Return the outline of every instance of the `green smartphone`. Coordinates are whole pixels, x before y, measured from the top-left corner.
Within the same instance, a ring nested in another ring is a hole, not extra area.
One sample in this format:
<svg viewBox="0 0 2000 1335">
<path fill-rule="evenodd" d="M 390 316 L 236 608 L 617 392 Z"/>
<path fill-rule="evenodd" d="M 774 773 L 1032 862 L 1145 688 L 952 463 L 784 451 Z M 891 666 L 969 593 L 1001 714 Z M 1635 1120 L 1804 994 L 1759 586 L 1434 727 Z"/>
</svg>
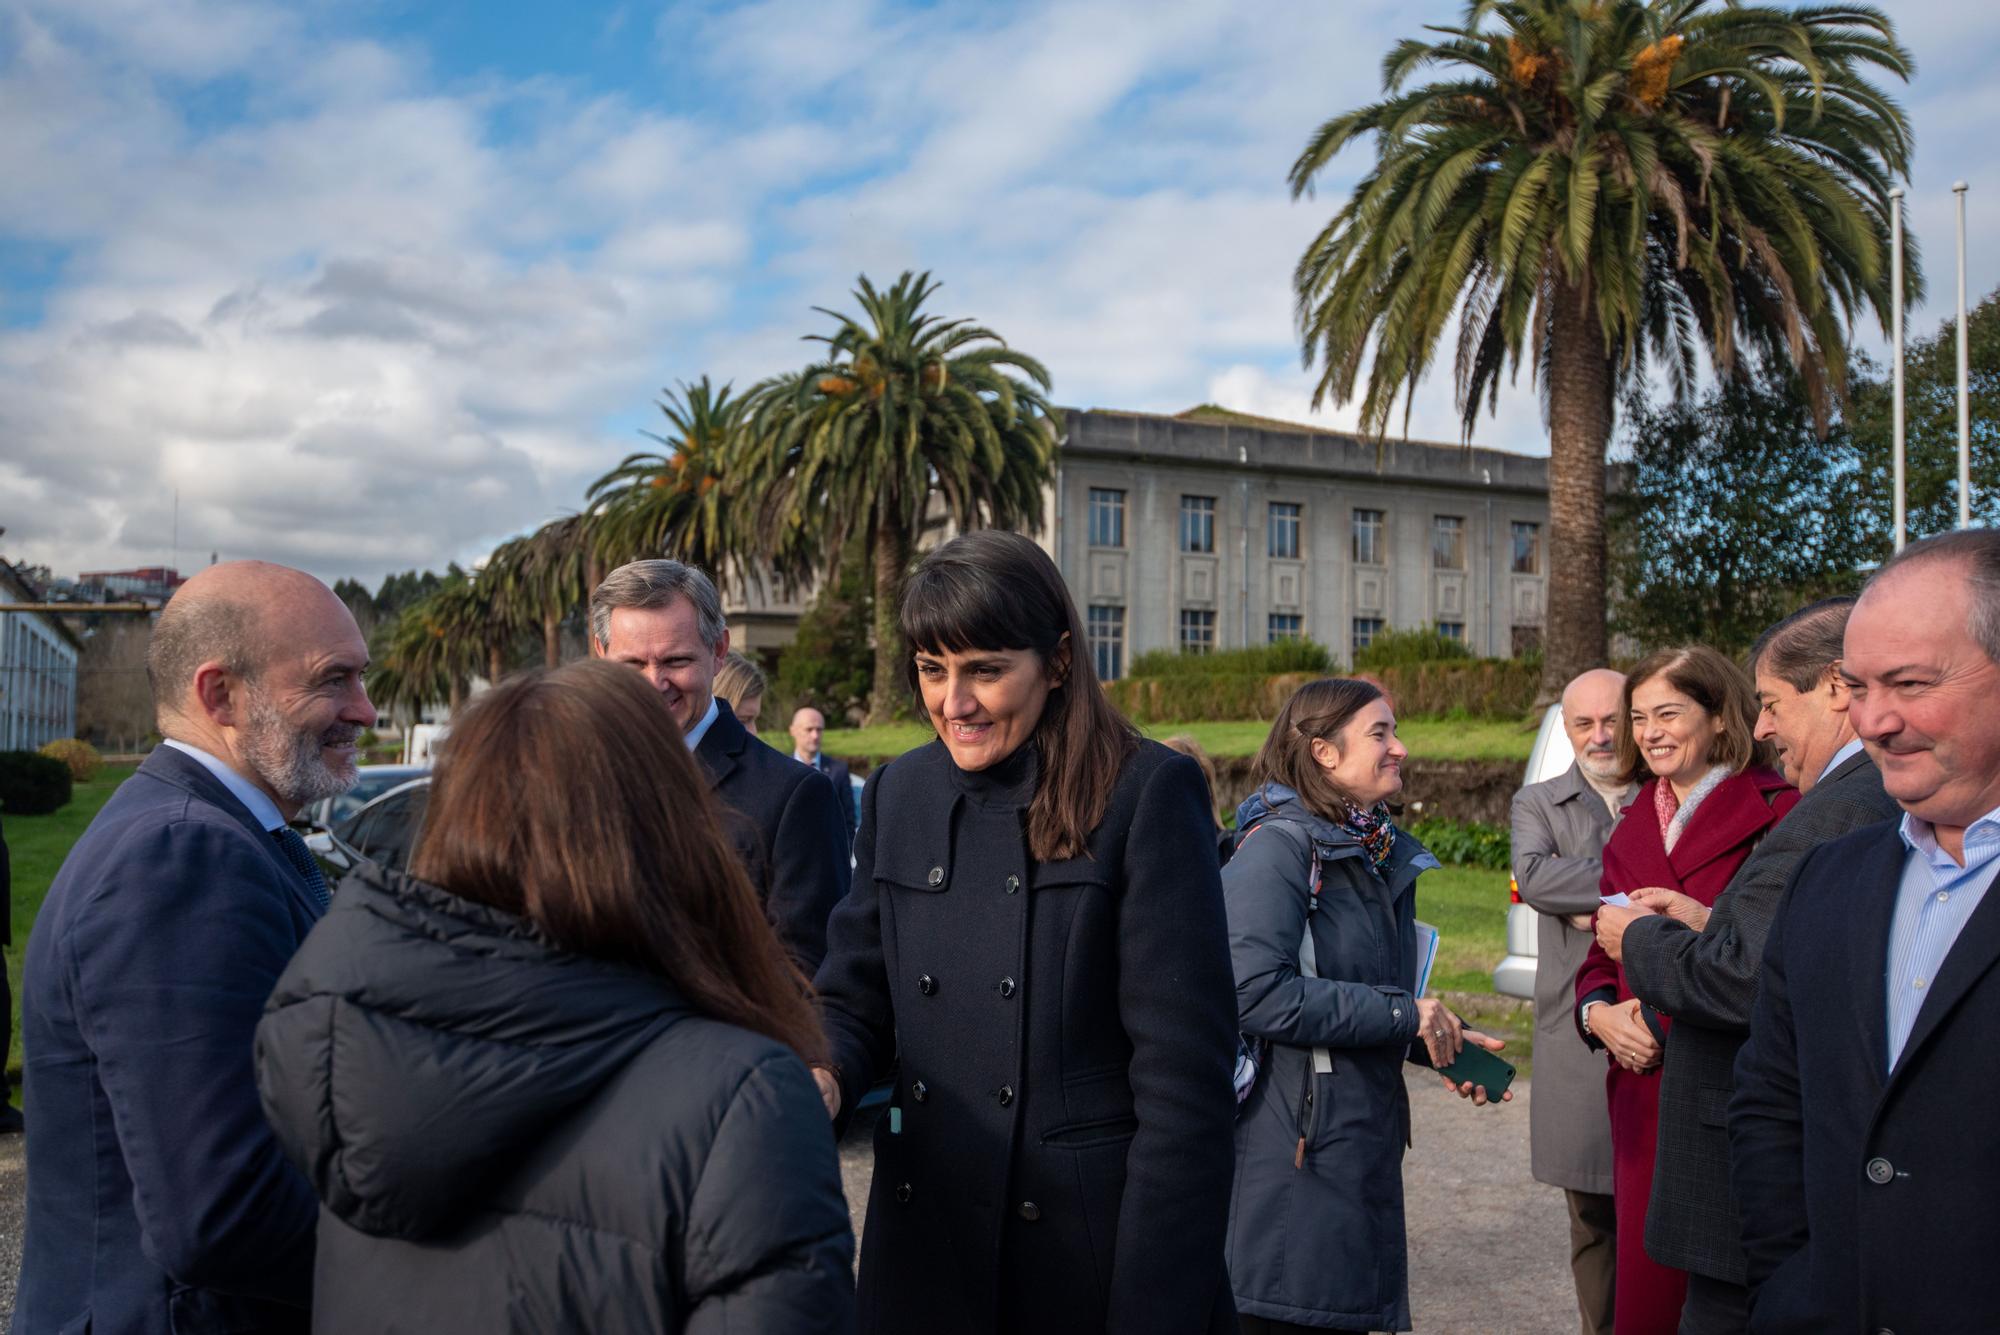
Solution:
<svg viewBox="0 0 2000 1335">
<path fill-rule="evenodd" d="M 1439 1071 L 1457 1086 L 1469 1082 L 1476 1086 L 1483 1086 L 1489 1099 L 1497 1101 L 1509 1086 L 1516 1073 L 1515 1068 L 1498 1056 L 1484 1048 L 1467 1041 L 1462 1048 L 1457 1060 Z"/>
</svg>

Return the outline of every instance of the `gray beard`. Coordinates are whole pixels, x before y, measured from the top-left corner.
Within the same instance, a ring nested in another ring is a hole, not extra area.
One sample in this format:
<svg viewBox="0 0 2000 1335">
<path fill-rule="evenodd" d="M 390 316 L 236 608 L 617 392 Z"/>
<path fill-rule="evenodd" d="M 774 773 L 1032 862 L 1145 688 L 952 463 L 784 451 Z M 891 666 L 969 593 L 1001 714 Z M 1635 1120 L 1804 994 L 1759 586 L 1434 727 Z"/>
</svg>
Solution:
<svg viewBox="0 0 2000 1335">
<path fill-rule="evenodd" d="M 351 762 L 335 767 L 321 758 L 322 745 L 353 740 L 360 730 L 348 724 L 338 724 L 322 733 L 302 732 L 289 722 L 261 691 L 253 686 L 249 694 L 248 717 L 241 744 L 242 753 L 260 779 L 282 800 L 298 807 L 348 791 L 358 779 L 357 767 Z"/>
<path fill-rule="evenodd" d="M 1595 780 L 1599 785 L 1614 786 L 1620 783 L 1615 753 L 1608 761 L 1594 762 L 1580 754 L 1577 758 L 1577 763 L 1587 778 Z"/>
</svg>

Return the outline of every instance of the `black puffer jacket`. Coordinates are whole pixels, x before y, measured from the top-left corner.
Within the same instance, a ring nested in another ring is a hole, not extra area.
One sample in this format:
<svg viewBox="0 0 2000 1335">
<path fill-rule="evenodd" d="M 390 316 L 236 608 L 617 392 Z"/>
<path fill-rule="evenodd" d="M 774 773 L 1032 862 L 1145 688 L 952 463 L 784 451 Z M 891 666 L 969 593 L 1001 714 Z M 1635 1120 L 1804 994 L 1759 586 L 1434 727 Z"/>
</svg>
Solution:
<svg viewBox="0 0 2000 1335">
<path fill-rule="evenodd" d="M 312 1325 L 319 1335 L 478 1332 L 841 1332 L 853 1329 L 852 1237 L 827 1117 L 804 1065 L 775 1041 L 694 1013 L 662 979 L 554 949 L 530 924 L 391 873 L 350 876 L 279 982 L 257 1032 L 256 1066 L 265 1108 L 280 1141 L 322 1198 Z"/>
</svg>

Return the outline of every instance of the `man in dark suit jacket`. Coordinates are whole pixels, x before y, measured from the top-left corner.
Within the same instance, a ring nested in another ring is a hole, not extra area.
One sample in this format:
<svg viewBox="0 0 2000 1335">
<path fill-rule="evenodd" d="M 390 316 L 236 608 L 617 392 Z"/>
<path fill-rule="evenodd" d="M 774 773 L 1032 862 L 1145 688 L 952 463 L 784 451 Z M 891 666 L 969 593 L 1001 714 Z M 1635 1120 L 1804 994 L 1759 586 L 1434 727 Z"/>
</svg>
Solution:
<svg viewBox="0 0 2000 1335">
<path fill-rule="evenodd" d="M 1839 673 L 1843 637 L 1853 598 L 1838 598 L 1811 605 L 1767 630 L 1751 653 L 1761 710 L 1756 735 L 1775 741 L 1786 776 L 1806 797 L 1771 831 L 1709 911 L 1671 891 L 1634 896 L 1647 911 L 1628 916 L 1607 908 L 1602 918 L 1626 925 L 1610 929 L 1635 994 L 1675 1020 L 1665 1051 L 1653 1192 L 1647 1211 L 1645 1249 L 1656 1261 L 1690 1273 L 1680 1326 L 1682 1335 L 1740 1332 L 1747 1326 L 1749 1297 L 1736 1198 L 1731 1189 L 1725 1109 L 1734 1087 L 1734 1062 L 1748 1030 L 1765 939 L 1785 884 L 1806 854 L 1831 839 L 1899 814 L 1848 721 L 1848 693 Z"/>
<path fill-rule="evenodd" d="M 0 947 L 12 946 L 11 923 L 11 865 L 4 832 L 0 832 Z M 5 965 L 4 958 L 0 958 L 0 1072 L 4 1070 L 11 1043 L 13 996 Z M 5 1096 L 0 1096 L 0 1134 L 18 1133 L 24 1129 L 24 1118 Z"/>
<path fill-rule="evenodd" d="M 1761 984 L 1728 1113 L 1733 1180 L 1743 1216 L 1753 1332 L 1963 1332 L 1992 1330 L 2000 1305 L 2000 1222 L 1988 1196 L 2000 1176 L 2000 1143 L 1979 1124 L 2000 1072 L 1992 1051 L 2000 1014 L 2000 897 L 1987 893 L 2000 862 L 2000 585 L 2000 533 L 1968 530 L 1913 544 L 1871 578 L 1848 622 L 1841 672 L 1851 692 L 1850 719 L 1904 815 L 1821 846 L 1802 863 L 1785 891 L 1767 942 Z"/>
<path fill-rule="evenodd" d="M 849 766 L 843 761 L 826 755 L 822 748 L 826 717 L 819 709 L 806 705 L 795 710 L 788 731 L 794 742 L 793 759 L 823 773 L 834 786 L 837 800 L 846 823 L 850 846 L 857 831 L 858 813 Z"/>
<path fill-rule="evenodd" d="M 346 607 L 319 581 L 287 568 L 240 561 L 207 569 L 185 585 L 163 611 L 149 644 L 148 669 L 164 742 L 114 794 L 67 857 L 46 898 L 28 945 L 22 1001 L 28 1116 L 26 1238 L 12 1330 L 18 1335 L 94 1330 L 136 1335 L 308 1330 L 317 1203 L 308 1181 L 284 1158 L 262 1114 L 253 1074 L 253 1035 L 265 1001 L 296 947 L 326 907 L 326 885 L 288 819 L 304 804 L 346 789 L 354 780 L 355 738 L 376 719 L 361 684 L 368 650 Z"/>
<path fill-rule="evenodd" d="M 850 843 L 828 779 L 753 737 L 713 692 L 714 675 L 729 652 L 729 634 L 716 588 L 703 572 L 674 560 L 635 561 L 612 571 L 591 595 L 591 644 L 595 655 L 635 667 L 659 691 L 710 778 L 713 791 L 729 810 L 729 832 L 779 937 L 809 977 L 825 955 L 826 922 L 835 904 L 847 893 L 851 877 Z"/>
</svg>

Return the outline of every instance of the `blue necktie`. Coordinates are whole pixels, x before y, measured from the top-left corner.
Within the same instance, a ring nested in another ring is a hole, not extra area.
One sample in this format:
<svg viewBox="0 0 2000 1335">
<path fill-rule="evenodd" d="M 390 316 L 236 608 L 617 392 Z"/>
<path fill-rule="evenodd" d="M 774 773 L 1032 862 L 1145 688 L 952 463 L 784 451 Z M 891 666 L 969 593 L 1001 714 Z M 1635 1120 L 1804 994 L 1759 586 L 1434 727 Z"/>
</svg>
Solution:
<svg viewBox="0 0 2000 1335">
<path fill-rule="evenodd" d="M 304 879 L 313 898 L 323 911 L 330 905 L 330 893 L 323 874 L 317 862 L 300 834 L 289 826 L 282 826 L 272 832 L 277 839 L 287 859 Z"/>
</svg>

